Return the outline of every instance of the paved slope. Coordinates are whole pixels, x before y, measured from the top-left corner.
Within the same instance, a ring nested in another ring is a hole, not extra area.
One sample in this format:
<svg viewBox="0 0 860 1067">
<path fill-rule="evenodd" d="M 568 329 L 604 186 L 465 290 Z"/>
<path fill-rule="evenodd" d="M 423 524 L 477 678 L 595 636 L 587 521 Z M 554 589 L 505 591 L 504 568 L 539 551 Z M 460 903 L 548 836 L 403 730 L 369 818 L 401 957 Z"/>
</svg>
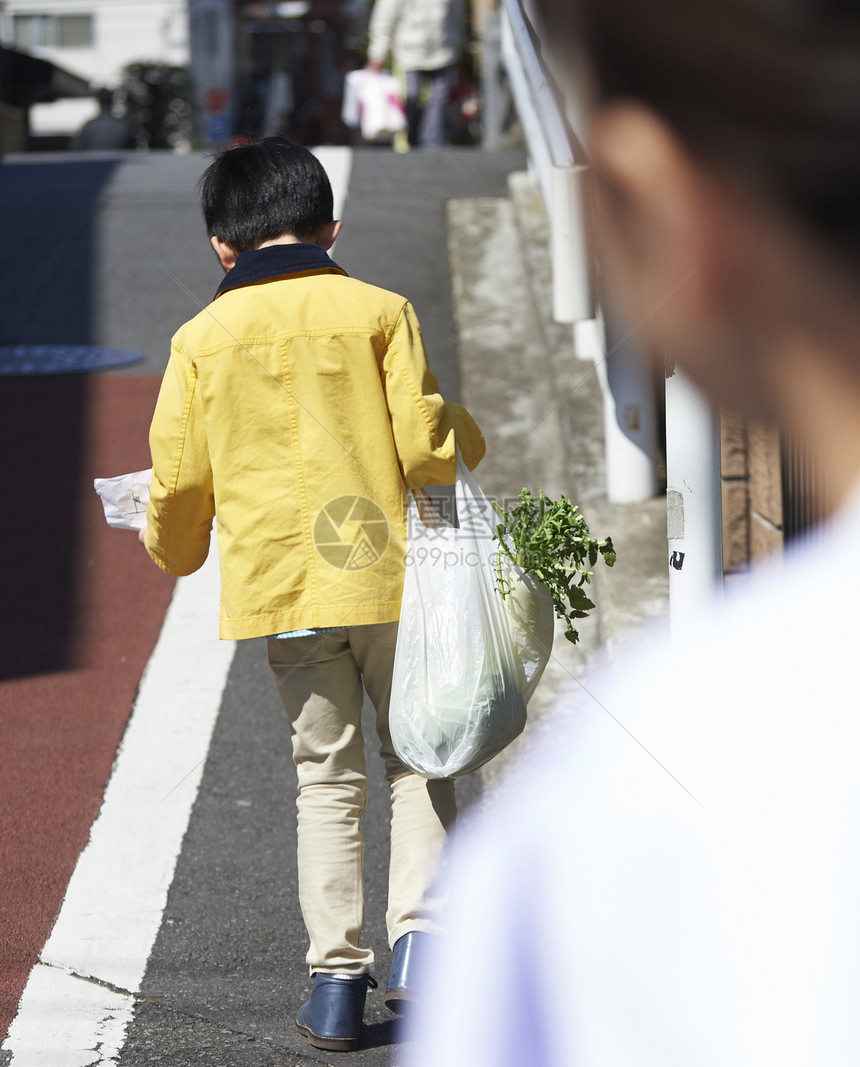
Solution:
<svg viewBox="0 0 860 1067">
<path fill-rule="evenodd" d="M 127 1043 L 119 1067 L 152 1062 L 156 1054 L 175 1067 L 247 1067 L 329 1063 L 330 1055 L 313 1050 L 293 1027 L 293 1015 L 310 987 L 304 961 L 306 943 L 295 891 L 295 772 L 290 758 L 289 731 L 266 664 L 264 641 L 239 642 L 199 794 Z M 336 260 L 353 275 L 409 295 L 419 313 L 432 365 L 449 397 L 459 394 L 459 379 L 444 210 L 450 197 L 505 194 L 507 172 L 523 163 L 518 154 L 491 156 L 455 151 L 402 157 L 370 150 L 355 153 Z M 366 938 L 377 954 L 377 976 L 383 984 L 390 959 L 384 925 L 387 873 L 388 800 L 371 720 L 366 717 L 365 734 L 371 785 L 365 822 Z M 397 1064 L 398 1048 L 393 1020 L 377 991 L 368 996 L 366 1040 L 360 1050 L 336 1058 L 346 1066 Z M 464 803 L 474 797 L 478 782 L 463 782 L 459 792 Z"/>
</svg>

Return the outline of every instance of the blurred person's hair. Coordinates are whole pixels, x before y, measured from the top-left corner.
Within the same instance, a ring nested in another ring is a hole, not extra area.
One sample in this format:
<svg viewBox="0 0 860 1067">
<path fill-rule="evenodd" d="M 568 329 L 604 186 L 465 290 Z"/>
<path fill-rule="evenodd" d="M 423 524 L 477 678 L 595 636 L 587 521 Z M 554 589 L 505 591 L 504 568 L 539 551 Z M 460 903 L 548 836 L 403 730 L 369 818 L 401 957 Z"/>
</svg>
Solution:
<svg viewBox="0 0 860 1067">
<path fill-rule="evenodd" d="M 714 170 L 739 176 L 777 206 L 788 211 L 830 249 L 860 268 L 860 2 L 856 0 L 647 0 L 535 0 L 551 40 L 562 40 L 571 74 L 583 62 L 599 102 L 638 101 L 662 117 L 692 153 Z"/>
<path fill-rule="evenodd" d="M 263 243 L 290 234 L 302 240 L 313 240 L 321 226 L 333 221 L 333 195 L 328 177 L 321 163 L 309 150 L 294 140 L 283 137 L 268 137 L 251 144 L 227 149 L 212 161 L 200 180 L 201 205 L 208 232 L 240 253 L 257 248 Z"/>
</svg>

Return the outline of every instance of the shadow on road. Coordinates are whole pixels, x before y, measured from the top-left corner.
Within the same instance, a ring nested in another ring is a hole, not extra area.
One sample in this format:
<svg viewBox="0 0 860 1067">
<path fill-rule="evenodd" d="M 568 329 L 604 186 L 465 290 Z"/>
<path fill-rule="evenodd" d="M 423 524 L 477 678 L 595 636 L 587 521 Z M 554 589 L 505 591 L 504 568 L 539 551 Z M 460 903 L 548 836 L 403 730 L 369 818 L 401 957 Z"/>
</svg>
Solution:
<svg viewBox="0 0 860 1067">
<path fill-rule="evenodd" d="M 67 669 L 74 661 L 76 585 L 73 563 L 77 546 L 75 502 L 86 439 L 88 380 L 84 374 L 0 378 L 0 440 L 5 492 L 4 520 L 0 525 L 0 556 L 4 563 L 0 620 L 0 680 Z M 0 314 L 0 344 L 90 344 L 95 259 L 94 218 L 99 196 L 117 164 L 113 159 L 62 162 L 6 163 L 0 168 L 0 221 L 6 252 L 0 265 L 3 299 Z"/>
</svg>

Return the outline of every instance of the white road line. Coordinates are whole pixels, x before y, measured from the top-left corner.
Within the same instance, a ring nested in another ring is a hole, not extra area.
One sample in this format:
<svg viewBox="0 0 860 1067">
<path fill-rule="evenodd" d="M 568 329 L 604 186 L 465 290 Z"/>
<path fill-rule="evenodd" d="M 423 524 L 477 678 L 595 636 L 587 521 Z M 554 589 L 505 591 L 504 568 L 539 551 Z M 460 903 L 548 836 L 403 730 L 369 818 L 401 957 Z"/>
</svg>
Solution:
<svg viewBox="0 0 860 1067">
<path fill-rule="evenodd" d="M 122 1049 L 148 961 L 160 924 L 236 646 L 216 638 L 220 581 L 215 544 L 208 560 L 198 573 L 179 580 L 158 641 L 148 665 L 89 842 L 80 857 L 56 923 L 25 988 L 16 1018 L 0 1051 L 12 1053 L 11 1067 L 112 1067 Z M 333 184 L 336 218 L 343 216 L 352 161 L 350 148 L 315 149 Z"/>
<path fill-rule="evenodd" d="M 352 151 L 349 147 L 329 146 L 324 146 L 312 149 L 314 153 L 321 162 L 329 177 L 332 187 L 334 199 L 334 219 L 343 219 L 348 189 L 352 163 Z"/>
<path fill-rule="evenodd" d="M 219 579 L 215 552 L 199 572 L 179 581 L 155 649 L 146 670 L 101 808 L 71 881 L 55 927 L 30 978 L 3 1049 L 12 1051 L 14 1067 L 84 1067 L 111 1064 L 122 1045 L 161 919 L 236 645 L 217 639 Z"/>
</svg>

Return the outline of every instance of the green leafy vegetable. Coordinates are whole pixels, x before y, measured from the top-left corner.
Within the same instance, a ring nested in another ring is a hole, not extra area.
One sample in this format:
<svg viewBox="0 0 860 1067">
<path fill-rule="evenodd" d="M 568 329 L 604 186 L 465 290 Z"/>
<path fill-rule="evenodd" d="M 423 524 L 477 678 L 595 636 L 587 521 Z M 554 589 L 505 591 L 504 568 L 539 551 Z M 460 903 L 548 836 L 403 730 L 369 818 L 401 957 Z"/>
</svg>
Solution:
<svg viewBox="0 0 860 1067">
<path fill-rule="evenodd" d="M 593 577 L 593 568 L 601 555 L 607 566 L 614 566 L 616 554 L 610 537 L 600 541 L 592 537 L 587 524 L 578 507 L 563 495 L 558 502 L 550 500 L 541 490 L 537 499 L 524 487 L 514 508 L 507 511 L 494 501 L 494 506 L 503 520 L 496 527 L 496 539 L 502 547 L 497 559 L 497 584 L 502 597 L 508 596 L 513 589 L 504 574 L 503 559 L 509 559 L 523 570 L 539 579 L 549 589 L 557 616 L 566 622 L 565 637 L 575 644 L 579 639 L 579 634 L 572 621 L 583 618 L 595 607 L 583 588 Z"/>
</svg>

